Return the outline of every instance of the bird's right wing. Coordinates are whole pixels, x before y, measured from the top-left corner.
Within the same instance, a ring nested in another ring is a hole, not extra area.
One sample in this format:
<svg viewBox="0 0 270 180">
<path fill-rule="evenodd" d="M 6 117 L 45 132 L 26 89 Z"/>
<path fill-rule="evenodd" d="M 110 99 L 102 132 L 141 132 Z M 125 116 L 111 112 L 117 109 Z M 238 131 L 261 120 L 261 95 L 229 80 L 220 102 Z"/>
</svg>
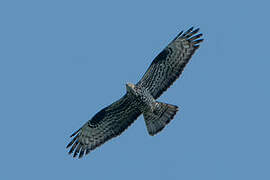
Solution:
<svg viewBox="0 0 270 180">
<path fill-rule="evenodd" d="M 199 38 L 203 35 L 201 34 L 196 34 L 199 32 L 199 28 L 194 30 L 190 27 L 185 33 L 181 32 L 178 35 L 157 57 L 153 60 L 150 66 L 142 78 L 136 85 L 142 87 L 149 91 L 152 96 L 156 99 L 173 84 L 174 81 L 179 77 L 187 63 L 188 63 L 194 53 L 197 48 L 198 50 L 199 44 L 204 40 Z"/>
<path fill-rule="evenodd" d="M 79 154 L 80 159 L 84 154 L 88 154 L 92 150 L 106 142 L 108 140 L 119 135 L 140 116 L 141 112 L 139 110 L 136 105 L 137 104 L 131 96 L 124 95 L 123 97 L 109 106 L 105 108 L 100 111 L 90 120 L 85 124 L 77 131 L 70 136 L 73 138 L 67 146 L 67 148 L 71 147 L 69 153 L 70 154 L 74 152 L 73 157 L 75 157 Z"/>
</svg>

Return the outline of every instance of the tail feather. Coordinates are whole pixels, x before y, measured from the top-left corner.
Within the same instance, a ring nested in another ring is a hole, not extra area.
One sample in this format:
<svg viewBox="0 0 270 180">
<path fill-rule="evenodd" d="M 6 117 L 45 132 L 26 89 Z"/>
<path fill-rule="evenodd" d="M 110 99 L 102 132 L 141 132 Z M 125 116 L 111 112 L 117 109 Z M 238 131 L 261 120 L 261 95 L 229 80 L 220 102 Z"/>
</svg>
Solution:
<svg viewBox="0 0 270 180">
<path fill-rule="evenodd" d="M 156 110 L 155 108 L 153 112 L 147 111 L 149 112 L 144 112 L 143 114 L 147 128 L 149 134 L 152 136 L 156 134 L 162 130 L 174 117 L 177 111 L 178 111 L 178 107 L 177 106 L 164 103 L 160 102 L 157 102 L 157 105 Z"/>
</svg>

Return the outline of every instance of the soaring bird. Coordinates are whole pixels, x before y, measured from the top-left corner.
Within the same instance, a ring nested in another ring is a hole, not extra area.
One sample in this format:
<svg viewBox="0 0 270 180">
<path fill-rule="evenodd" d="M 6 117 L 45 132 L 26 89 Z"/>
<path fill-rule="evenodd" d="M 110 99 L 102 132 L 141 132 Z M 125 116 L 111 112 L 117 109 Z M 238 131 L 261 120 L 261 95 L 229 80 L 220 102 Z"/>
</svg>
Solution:
<svg viewBox="0 0 270 180">
<path fill-rule="evenodd" d="M 199 44 L 204 40 L 201 39 L 202 33 L 198 34 L 200 28 L 194 29 L 192 27 L 185 32 L 181 31 L 155 58 L 141 79 L 137 84 L 127 83 L 126 86 L 126 94 L 118 100 L 100 111 L 96 114 L 79 129 L 71 135 L 72 141 L 66 146 L 70 149 L 69 154 L 73 153 L 73 157 L 78 157 L 80 158 L 112 138 L 118 136 L 125 130 L 142 114 L 144 118 L 149 135 L 153 136 L 162 130 L 174 117 L 178 110 L 178 106 L 156 101 L 156 99 L 160 97 L 164 91 L 168 89 L 180 75 L 194 53 L 199 48 Z"/>
</svg>

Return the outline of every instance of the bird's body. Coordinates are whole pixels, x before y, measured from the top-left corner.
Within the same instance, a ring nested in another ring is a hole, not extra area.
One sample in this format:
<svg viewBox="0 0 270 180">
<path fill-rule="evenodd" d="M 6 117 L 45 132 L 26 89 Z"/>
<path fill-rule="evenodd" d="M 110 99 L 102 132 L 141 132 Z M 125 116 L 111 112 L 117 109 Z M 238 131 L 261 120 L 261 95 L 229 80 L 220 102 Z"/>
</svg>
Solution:
<svg viewBox="0 0 270 180">
<path fill-rule="evenodd" d="M 138 109 L 142 112 L 147 111 L 153 111 L 153 108 L 154 110 L 156 104 L 155 100 L 151 94 L 145 88 L 137 86 L 131 83 L 127 83 L 126 86 L 127 92 L 127 96 L 130 96 L 131 99 L 134 99 L 138 105 Z"/>
<path fill-rule="evenodd" d="M 191 28 L 184 33 L 180 32 L 174 40 L 155 58 L 142 78 L 137 84 L 127 83 L 126 86 L 127 91 L 125 95 L 117 101 L 100 111 L 77 131 L 70 136 L 75 138 L 67 145 L 67 148 L 71 147 L 69 153 L 73 153 L 75 158 L 79 153 L 79 158 L 88 153 L 108 140 L 121 134 L 126 129 L 142 114 L 143 114 L 148 132 L 150 135 L 154 135 L 161 131 L 174 117 L 178 110 L 177 106 L 156 101 L 156 100 L 163 92 L 167 90 L 179 76 L 195 51 L 199 46 L 198 44 L 204 40 L 198 39 L 203 35 L 201 34 L 194 35 L 200 30 Z"/>
</svg>

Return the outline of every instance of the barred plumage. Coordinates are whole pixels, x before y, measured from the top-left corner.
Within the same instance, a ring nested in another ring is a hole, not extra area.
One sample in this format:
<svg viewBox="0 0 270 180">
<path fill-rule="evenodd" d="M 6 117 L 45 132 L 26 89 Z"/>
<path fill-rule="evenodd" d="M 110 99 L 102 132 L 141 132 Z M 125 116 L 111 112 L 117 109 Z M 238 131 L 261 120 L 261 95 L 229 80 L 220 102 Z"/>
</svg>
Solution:
<svg viewBox="0 0 270 180">
<path fill-rule="evenodd" d="M 70 148 L 69 153 L 76 157 L 79 155 L 79 158 L 87 154 L 110 139 L 119 135 L 126 129 L 143 113 L 145 120 L 148 132 L 150 135 L 154 135 L 162 130 L 174 117 L 179 107 L 172 105 L 155 101 L 163 92 L 167 90 L 180 75 L 193 54 L 203 40 L 204 39 L 199 39 L 203 34 L 196 34 L 200 31 L 192 27 L 185 32 L 181 31 L 176 37 L 153 61 L 141 80 L 135 85 L 131 84 L 127 84 L 127 93 L 122 98 L 100 111 L 77 131 L 70 136 L 73 138 L 66 148 Z"/>
</svg>

